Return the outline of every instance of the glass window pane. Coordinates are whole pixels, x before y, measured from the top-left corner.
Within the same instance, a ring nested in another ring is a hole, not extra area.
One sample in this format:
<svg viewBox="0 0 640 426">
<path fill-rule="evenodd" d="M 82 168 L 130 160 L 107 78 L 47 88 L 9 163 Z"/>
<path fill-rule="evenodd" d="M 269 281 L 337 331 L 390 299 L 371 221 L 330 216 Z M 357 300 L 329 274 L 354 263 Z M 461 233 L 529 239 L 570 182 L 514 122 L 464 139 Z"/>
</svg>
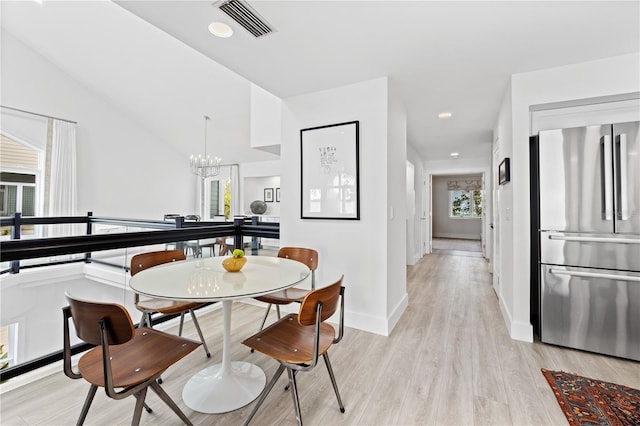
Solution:
<svg viewBox="0 0 640 426">
<path fill-rule="evenodd" d="M 209 186 L 210 188 L 210 206 L 209 217 L 213 218 L 219 214 L 219 207 L 220 203 L 219 196 L 219 181 L 211 181 Z"/>
<path fill-rule="evenodd" d="M 456 217 L 467 216 L 471 214 L 471 198 L 468 192 L 464 191 L 451 191 L 451 216 Z"/>
<path fill-rule="evenodd" d="M 35 187 L 27 186 L 23 186 L 22 191 L 22 216 L 35 216 Z"/>
<path fill-rule="evenodd" d="M 16 211 L 17 190 L 17 186 L 13 185 L 0 185 L 0 215 L 4 217 L 7 216 L 12 216 Z"/>
</svg>

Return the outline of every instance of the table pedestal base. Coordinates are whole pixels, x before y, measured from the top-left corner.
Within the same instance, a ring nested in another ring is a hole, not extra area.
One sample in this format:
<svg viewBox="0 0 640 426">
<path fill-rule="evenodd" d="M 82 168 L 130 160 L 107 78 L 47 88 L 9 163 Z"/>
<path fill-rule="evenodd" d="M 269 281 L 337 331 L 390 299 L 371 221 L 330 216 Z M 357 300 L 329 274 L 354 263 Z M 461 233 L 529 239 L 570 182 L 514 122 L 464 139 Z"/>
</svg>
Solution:
<svg viewBox="0 0 640 426">
<path fill-rule="evenodd" d="M 229 412 L 245 406 L 257 398 L 264 388 L 266 383 L 265 373 L 257 366 L 246 362 L 232 361 L 230 371 L 223 371 L 222 364 L 217 364 L 201 371 L 192 377 L 186 384 L 183 390 L 183 399 L 186 405 L 195 411 L 209 414 Z"/>
</svg>

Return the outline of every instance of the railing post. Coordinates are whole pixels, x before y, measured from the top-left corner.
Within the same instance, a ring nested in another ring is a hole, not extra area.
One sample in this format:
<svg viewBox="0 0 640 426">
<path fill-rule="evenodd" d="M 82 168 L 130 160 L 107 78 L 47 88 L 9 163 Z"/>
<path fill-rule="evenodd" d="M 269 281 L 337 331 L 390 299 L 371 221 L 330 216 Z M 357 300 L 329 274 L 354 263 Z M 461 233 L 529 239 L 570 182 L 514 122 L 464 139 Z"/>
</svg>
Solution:
<svg viewBox="0 0 640 426">
<path fill-rule="evenodd" d="M 87 216 L 87 221 L 86 234 L 88 235 L 92 235 L 93 227 L 92 219 L 93 213 L 88 211 Z M 92 254 L 91 252 L 87 252 L 86 254 L 85 252 L 85 263 L 90 263 Z"/>
<path fill-rule="evenodd" d="M 259 245 L 259 237 L 252 236 L 251 245 L 251 254 L 254 255 L 258 255 Z M 259 221 L 259 217 L 257 216 L 252 216 L 252 225 L 258 225 Z"/>
<path fill-rule="evenodd" d="M 21 239 L 21 212 L 15 212 L 14 217 L 12 230 L 11 237 L 12 240 L 17 240 Z M 11 262 L 10 271 L 11 274 L 15 274 L 19 273 L 20 267 L 20 260 L 16 260 Z"/>
<path fill-rule="evenodd" d="M 183 216 L 179 216 L 175 218 L 176 228 L 177 229 L 183 228 L 184 226 L 185 217 Z M 185 244 L 184 241 L 178 241 L 180 242 L 176 242 L 176 249 L 182 250 L 184 253 L 185 248 Z"/>
<path fill-rule="evenodd" d="M 243 247 L 243 232 L 242 227 L 244 222 L 244 218 L 234 218 L 234 225 L 235 229 L 234 238 L 234 249 L 242 249 Z"/>
</svg>

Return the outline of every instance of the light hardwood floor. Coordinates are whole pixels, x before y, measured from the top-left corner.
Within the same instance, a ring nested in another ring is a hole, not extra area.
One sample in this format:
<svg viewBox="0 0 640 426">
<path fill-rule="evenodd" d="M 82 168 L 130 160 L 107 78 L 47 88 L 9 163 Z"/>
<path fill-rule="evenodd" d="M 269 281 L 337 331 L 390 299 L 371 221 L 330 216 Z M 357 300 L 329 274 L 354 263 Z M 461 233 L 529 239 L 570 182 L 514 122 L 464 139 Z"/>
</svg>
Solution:
<svg viewBox="0 0 640 426">
<path fill-rule="evenodd" d="M 342 342 L 331 349 L 330 354 L 346 412 L 340 413 L 326 370 L 322 365 L 299 376 L 301 407 L 304 422 L 309 425 L 557 425 L 567 424 L 548 385 L 540 372 L 540 368 L 563 370 L 594 378 L 640 388 L 640 363 L 545 345 L 514 341 L 509 338 L 492 288 L 485 260 L 473 257 L 432 254 L 424 257 L 417 265 L 408 268 L 409 307 L 389 338 L 348 328 Z M 1 425 L 73 425 L 77 420 L 88 386 L 83 380 L 69 380 L 61 372 L 29 385 L 1 395 Z M 195 425 L 240 425 L 251 409 L 251 405 L 226 414 L 208 415 L 194 412 L 185 406 L 181 398 L 182 388 L 190 376 L 206 366 L 220 361 L 220 344 L 222 336 L 221 310 L 198 317 L 213 355 L 208 361 L 199 349 L 163 374 L 164 387 Z M 250 361 L 262 367 L 270 378 L 277 364 L 260 354 L 253 354 L 238 342 L 255 331 L 264 310 L 248 304 L 235 303 L 232 324 L 232 359 Z M 283 375 L 254 420 L 254 425 L 273 425 L 296 424 L 290 394 L 283 391 L 286 375 Z M 99 390 L 85 424 L 96 425 L 130 424 L 134 399 L 116 401 L 109 399 Z M 154 410 L 153 414 L 143 413 L 142 424 L 180 425 L 179 419 L 150 391 L 147 400 Z M 196 336 L 190 321 L 186 332 Z M 350 295 L 347 281 L 346 298 Z"/>
</svg>

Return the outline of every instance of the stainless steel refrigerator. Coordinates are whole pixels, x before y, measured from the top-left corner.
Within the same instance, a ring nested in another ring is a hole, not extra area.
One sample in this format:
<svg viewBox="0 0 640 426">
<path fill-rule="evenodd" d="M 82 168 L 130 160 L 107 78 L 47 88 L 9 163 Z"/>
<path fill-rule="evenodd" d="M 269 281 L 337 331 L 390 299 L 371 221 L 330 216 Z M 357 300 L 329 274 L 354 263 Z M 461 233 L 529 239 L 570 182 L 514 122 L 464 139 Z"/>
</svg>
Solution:
<svg viewBox="0 0 640 426">
<path fill-rule="evenodd" d="M 537 139 L 537 207 L 538 242 L 537 254 L 539 305 L 539 336 L 543 342 L 636 360 L 640 358 L 640 121 L 584 127 L 541 131 Z"/>
</svg>

